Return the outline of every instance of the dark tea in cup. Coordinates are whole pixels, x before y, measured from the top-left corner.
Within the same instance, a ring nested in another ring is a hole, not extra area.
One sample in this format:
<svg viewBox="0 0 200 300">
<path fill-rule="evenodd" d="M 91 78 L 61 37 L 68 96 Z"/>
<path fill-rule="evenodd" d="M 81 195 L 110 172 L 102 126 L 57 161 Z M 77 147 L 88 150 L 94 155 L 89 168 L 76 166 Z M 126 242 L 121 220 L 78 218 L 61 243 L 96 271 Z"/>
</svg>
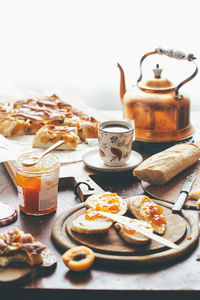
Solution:
<svg viewBox="0 0 200 300">
<path fill-rule="evenodd" d="M 126 121 L 122 120 L 115 120 L 109 121 L 101 122 L 98 127 L 99 153 L 101 158 L 107 166 L 122 166 L 126 164 L 130 157 L 132 148 L 132 144 L 134 140 L 134 120 Z"/>
</svg>

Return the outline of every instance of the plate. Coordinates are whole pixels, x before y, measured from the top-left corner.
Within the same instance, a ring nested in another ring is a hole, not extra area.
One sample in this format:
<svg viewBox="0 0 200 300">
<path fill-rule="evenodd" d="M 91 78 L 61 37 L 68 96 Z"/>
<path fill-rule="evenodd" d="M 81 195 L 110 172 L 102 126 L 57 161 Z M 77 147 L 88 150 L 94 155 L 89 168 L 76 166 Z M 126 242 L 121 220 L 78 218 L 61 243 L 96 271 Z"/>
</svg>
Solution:
<svg viewBox="0 0 200 300">
<path fill-rule="evenodd" d="M 101 159 L 99 155 L 99 151 L 97 147 L 96 149 L 94 149 L 85 153 L 82 158 L 83 162 L 90 168 L 98 171 L 107 172 L 122 172 L 134 169 L 137 166 L 143 161 L 143 157 L 137 152 L 135 151 L 131 151 L 130 159 L 129 160 L 125 165 L 121 166 L 113 167 L 105 165 L 103 161 Z"/>
</svg>

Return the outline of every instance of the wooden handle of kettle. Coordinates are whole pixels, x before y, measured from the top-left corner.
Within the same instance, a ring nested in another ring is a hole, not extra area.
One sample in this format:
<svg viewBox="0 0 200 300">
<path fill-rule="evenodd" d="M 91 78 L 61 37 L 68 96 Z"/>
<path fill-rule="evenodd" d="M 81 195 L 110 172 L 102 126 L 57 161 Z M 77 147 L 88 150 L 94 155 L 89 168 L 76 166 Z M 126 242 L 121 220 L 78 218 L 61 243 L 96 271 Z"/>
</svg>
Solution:
<svg viewBox="0 0 200 300">
<path fill-rule="evenodd" d="M 170 49 L 165 49 L 160 47 L 160 48 L 155 49 L 156 53 L 161 55 L 165 55 L 169 57 L 179 59 L 191 61 L 195 59 L 197 58 L 192 54 L 190 53 L 191 54 L 186 54 L 183 52 L 178 50 Z"/>
</svg>

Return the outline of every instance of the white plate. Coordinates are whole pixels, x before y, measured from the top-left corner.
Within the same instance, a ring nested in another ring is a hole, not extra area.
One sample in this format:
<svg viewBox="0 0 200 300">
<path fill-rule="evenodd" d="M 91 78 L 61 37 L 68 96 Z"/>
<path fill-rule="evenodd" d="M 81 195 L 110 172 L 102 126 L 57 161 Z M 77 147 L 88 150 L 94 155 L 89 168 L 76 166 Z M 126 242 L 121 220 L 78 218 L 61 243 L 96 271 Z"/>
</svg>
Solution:
<svg viewBox="0 0 200 300">
<path fill-rule="evenodd" d="M 137 152 L 135 151 L 131 151 L 131 155 L 129 160 L 125 165 L 117 167 L 113 167 L 105 165 L 103 161 L 101 159 L 99 155 L 99 151 L 98 148 L 96 149 L 94 149 L 85 153 L 82 158 L 84 163 L 90 168 L 98 171 L 107 172 L 122 172 L 134 169 L 137 166 L 143 161 L 143 157 Z"/>
</svg>

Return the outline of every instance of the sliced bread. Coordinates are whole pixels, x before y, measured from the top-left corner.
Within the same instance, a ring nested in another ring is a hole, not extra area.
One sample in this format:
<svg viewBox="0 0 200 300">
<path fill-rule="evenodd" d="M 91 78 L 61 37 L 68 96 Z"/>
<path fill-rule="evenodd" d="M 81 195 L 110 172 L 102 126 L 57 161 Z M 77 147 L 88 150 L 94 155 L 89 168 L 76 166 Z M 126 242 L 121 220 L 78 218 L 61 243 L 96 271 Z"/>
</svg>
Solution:
<svg viewBox="0 0 200 300">
<path fill-rule="evenodd" d="M 72 230 L 78 233 L 85 234 L 93 234 L 106 233 L 112 225 L 113 222 L 110 220 L 97 214 L 99 213 L 94 211 L 96 210 L 90 209 L 85 213 L 81 215 L 76 219 L 72 222 L 71 227 Z"/>
<path fill-rule="evenodd" d="M 128 227 L 118 223 L 115 223 L 115 227 L 117 230 L 120 236 L 126 243 L 134 245 L 142 245 L 148 243 L 150 240 L 151 239 L 138 232 Z M 144 221 L 130 218 L 130 224 L 133 223 L 142 229 L 148 230 L 151 234 L 153 231 L 153 230 L 152 226 L 148 223 Z"/>
<path fill-rule="evenodd" d="M 124 215 L 127 211 L 128 208 L 126 200 L 125 200 L 116 194 L 118 193 L 104 192 L 103 193 L 99 193 L 89 196 L 85 202 L 86 207 L 89 208 L 93 208 L 99 210 L 104 210 L 108 212 L 113 213 L 120 215 Z"/>
<path fill-rule="evenodd" d="M 163 211 L 162 207 L 157 204 L 150 199 L 149 197 L 142 195 L 140 196 L 134 196 L 127 199 L 129 210 L 136 218 L 147 222 L 153 227 L 154 232 L 161 234 L 161 235 L 165 233 L 166 229 L 166 218 L 163 212 Z"/>
</svg>

